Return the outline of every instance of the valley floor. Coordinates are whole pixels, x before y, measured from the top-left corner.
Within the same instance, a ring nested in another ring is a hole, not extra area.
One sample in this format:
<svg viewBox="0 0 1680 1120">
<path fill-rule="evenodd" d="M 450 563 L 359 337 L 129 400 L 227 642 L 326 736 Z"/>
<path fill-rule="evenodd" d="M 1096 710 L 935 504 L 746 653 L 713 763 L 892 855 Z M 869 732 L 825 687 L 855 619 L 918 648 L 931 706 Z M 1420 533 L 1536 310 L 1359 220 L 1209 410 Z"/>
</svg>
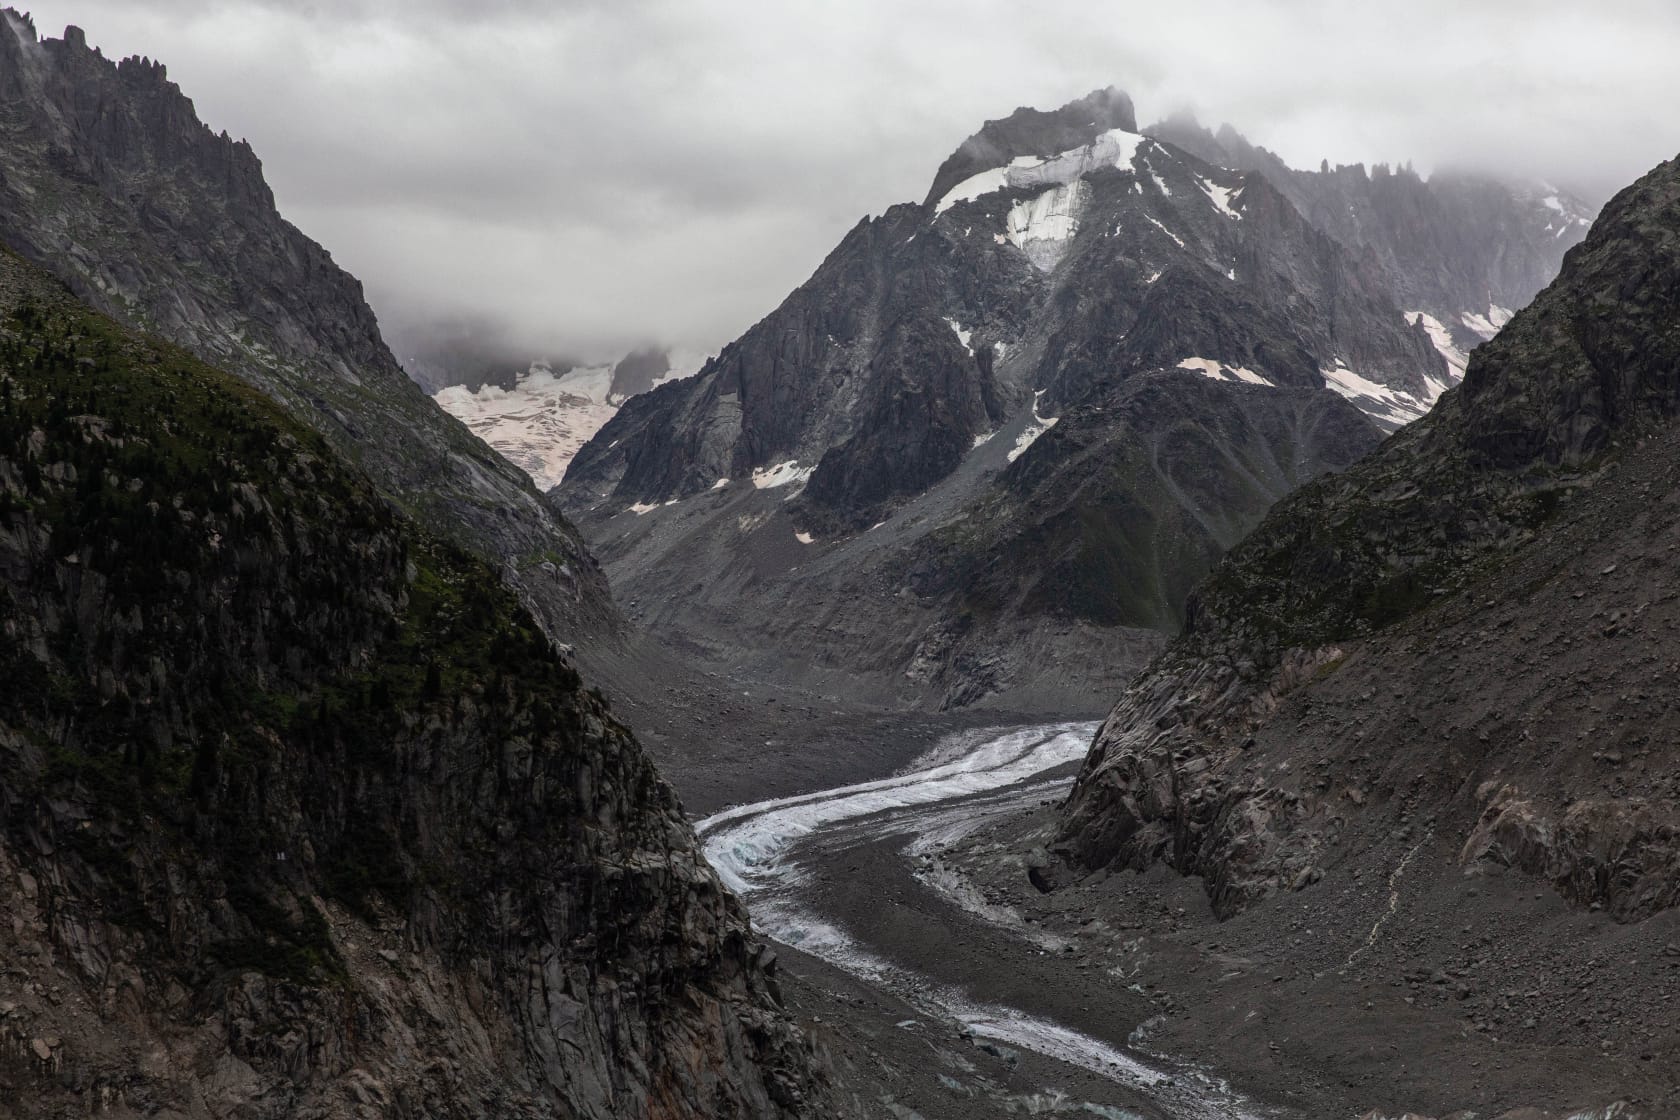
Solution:
<svg viewBox="0 0 1680 1120">
<path fill-rule="evenodd" d="M 790 834 L 777 856 L 794 870 L 773 889 L 745 883 L 756 926 L 777 940 L 785 999 L 863 1115 L 941 1118 L 1059 1114 L 1113 1117 L 1337 1117 L 1520 1113 L 1521 1117 L 1680 1116 L 1680 1034 L 1670 1008 L 1680 1003 L 1680 915 L 1662 914 L 1638 930 L 1569 908 L 1542 884 L 1517 875 L 1464 880 L 1446 833 L 1351 857 L 1316 883 L 1218 923 L 1199 883 L 1160 868 L 1061 881 L 1042 851 L 1082 749 L 1052 767 L 918 804 L 886 804 L 832 821 L 820 813 Z M 889 714 L 743 684 L 693 678 L 628 716 L 653 745 L 696 819 L 744 802 L 808 794 L 900 774 L 941 746 L 943 762 L 1028 721 L 976 715 Z M 1046 1043 L 994 1025 L 998 1013 L 1064 1031 Z M 698 710 L 717 722 L 716 754 L 692 736 Z M 734 710 L 721 713 L 700 703 L 704 691 L 726 685 Z M 1139 1061 L 1146 1072 L 1107 1067 L 1091 1053 Z M 1412 853 L 1405 867 L 1383 864 L 1383 850 Z M 1091 1044 L 1066 1061 L 1068 1036 Z M 723 825 L 702 821 L 708 839 Z"/>
</svg>

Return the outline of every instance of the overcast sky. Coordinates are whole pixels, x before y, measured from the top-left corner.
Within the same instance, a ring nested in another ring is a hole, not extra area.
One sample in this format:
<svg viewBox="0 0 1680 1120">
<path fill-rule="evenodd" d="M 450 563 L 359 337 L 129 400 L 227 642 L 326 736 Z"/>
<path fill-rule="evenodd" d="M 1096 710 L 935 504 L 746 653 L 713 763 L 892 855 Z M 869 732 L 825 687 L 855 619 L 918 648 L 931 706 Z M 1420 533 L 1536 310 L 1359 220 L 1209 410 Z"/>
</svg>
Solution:
<svg viewBox="0 0 1680 1120">
<path fill-rule="evenodd" d="M 1142 124 L 1188 106 L 1210 125 L 1225 120 L 1298 165 L 1355 161 L 1499 167 L 1605 194 L 1680 150 L 1680 5 L 1667 0 L 1424 0 L 1379 4 L 1323 0 L 625 0 L 11 0 L 32 9 L 43 36 L 74 22 L 108 55 L 145 54 L 165 62 L 208 125 L 251 140 L 284 213 L 363 280 L 389 334 L 409 323 L 463 315 L 488 317 L 532 351 L 604 356 L 648 340 L 714 350 L 772 309 L 860 217 L 923 195 L 940 160 L 983 121 L 1025 104 L 1048 108 L 1112 83 L 1133 95 Z"/>
</svg>

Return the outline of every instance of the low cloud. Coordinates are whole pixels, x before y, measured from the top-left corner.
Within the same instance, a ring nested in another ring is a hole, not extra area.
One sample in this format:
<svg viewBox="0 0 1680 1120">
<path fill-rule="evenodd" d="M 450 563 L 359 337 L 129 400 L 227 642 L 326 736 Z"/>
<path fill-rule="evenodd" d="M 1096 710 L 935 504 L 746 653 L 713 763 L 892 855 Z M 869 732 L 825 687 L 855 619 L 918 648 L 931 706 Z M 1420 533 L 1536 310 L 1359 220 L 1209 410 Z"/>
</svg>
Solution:
<svg viewBox="0 0 1680 1120">
<path fill-rule="evenodd" d="M 807 4 L 706 0 L 503 0 L 356 0 L 299 4 L 265 0 L 54 0 L 32 6 L 43 35 L 75 22 L 109 55 L 145 54 L 164 61 L 207 123 L 253 142 L 284 212 L 362 279 L 382 320 L 397 338 L 441 317 L 490 322 L 533 353 L 605 356 L 651 340 L 711 350 L 743 331 L 803 280 L 858 218 L 923 195 L 936 165 L 983 120 L 1025 104 L 1050 107 L 1109 83 L 1130 91 L 1145 122 L 1188 107 L 1209 123 L 1227 122 L 1295 163 L 1409 161 L 1423 171 L 1451 165 L 1547 179 L 1600 199 L 1680 148 L 1680 125 L 1667 109 L 1680 100 L 1680 10 L 1655 0 L 1599 3 L 1416 0 L 1379 6 L 1302 0 L 1262 5 L 1222 0 L 1143 6 L 1105 2 L 816 0 Z"/>
</svg>

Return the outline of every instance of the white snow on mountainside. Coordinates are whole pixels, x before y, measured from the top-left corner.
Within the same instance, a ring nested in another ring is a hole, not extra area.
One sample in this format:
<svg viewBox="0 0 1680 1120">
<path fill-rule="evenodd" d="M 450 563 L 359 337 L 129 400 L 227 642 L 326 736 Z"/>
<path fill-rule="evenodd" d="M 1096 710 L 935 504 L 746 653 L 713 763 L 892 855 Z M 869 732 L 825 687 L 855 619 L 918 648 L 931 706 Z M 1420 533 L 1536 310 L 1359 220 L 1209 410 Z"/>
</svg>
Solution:
<svg viewBox="0 0 1680 1120">
<path fill-rule="evenodd" d="M 935 206 L 935 216 L 942 214 L 958 202 L 972 200 L 1005 188 L 1044 185 L 1068 185 L 1100 167 L 1131 167 L 1141 144 L 1149 143 L 1140 135 L 1119 128 L 1100 134 L 1092 143 L 1047 159 L 1030 156 L 1017 157 L 1007 166 L 981 172 L 957 184 Z"/>
<path fill-rule="evenodd" d="M 574 368 L 558 373 L 540 360 L 519 376 L 512 390 L 487 384 L 475 392 L 459 385 L 438 390 L 433 399 L 506 458 L 529 475 L 540 491 L 558 485 L 572 457 L 615 413 L 625 398 L 610 392 L 615 368 L 612 364 Z M 655 385 L 695 374 L 704 362 L 703 355 L 672 355 L 672 369 L 655 381 Z"/>
</svg>

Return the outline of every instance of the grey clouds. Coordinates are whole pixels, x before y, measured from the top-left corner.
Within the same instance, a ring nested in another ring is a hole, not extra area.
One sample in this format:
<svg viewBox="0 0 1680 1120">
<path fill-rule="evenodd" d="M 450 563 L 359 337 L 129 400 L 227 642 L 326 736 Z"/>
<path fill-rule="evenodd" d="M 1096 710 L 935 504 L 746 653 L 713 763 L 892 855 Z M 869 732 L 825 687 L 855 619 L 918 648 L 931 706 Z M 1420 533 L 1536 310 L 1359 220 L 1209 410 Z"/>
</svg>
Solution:
<svg viewBox="0 0 1680 1120">
<path fill-rule="evenodd" d="M 1294 163 L 1410 161 L 1421 170 L 1464 166 L 1550 180 L 1598 199 L 1680 149 L 1680 6 L 1655 0 L 1608 0 L 1592 6 L 1548 0 L 1350 4 L 1315 0 L 1119 2 L 625 0 L 505 1 L 39 0 L 30 6 L 43 36 L 74 22 L 108 55 L 147 54 L 166 63 L 207 124 L 252 141 L 284 213 L 363 280 L 382 321 L 397 339 L 439 319 L 483 319 L 532 352 L 605 357 L 649 340 L 713 350 L 772 309 L 861 216 L 922 196 L 939 161 L 984 120 L 1025 104 L 1048 108 L 1110 83 L 1132 94 L 1143 124 L 1188 107 L 1210 125 L 1225 121 Z"/>
</svg>

